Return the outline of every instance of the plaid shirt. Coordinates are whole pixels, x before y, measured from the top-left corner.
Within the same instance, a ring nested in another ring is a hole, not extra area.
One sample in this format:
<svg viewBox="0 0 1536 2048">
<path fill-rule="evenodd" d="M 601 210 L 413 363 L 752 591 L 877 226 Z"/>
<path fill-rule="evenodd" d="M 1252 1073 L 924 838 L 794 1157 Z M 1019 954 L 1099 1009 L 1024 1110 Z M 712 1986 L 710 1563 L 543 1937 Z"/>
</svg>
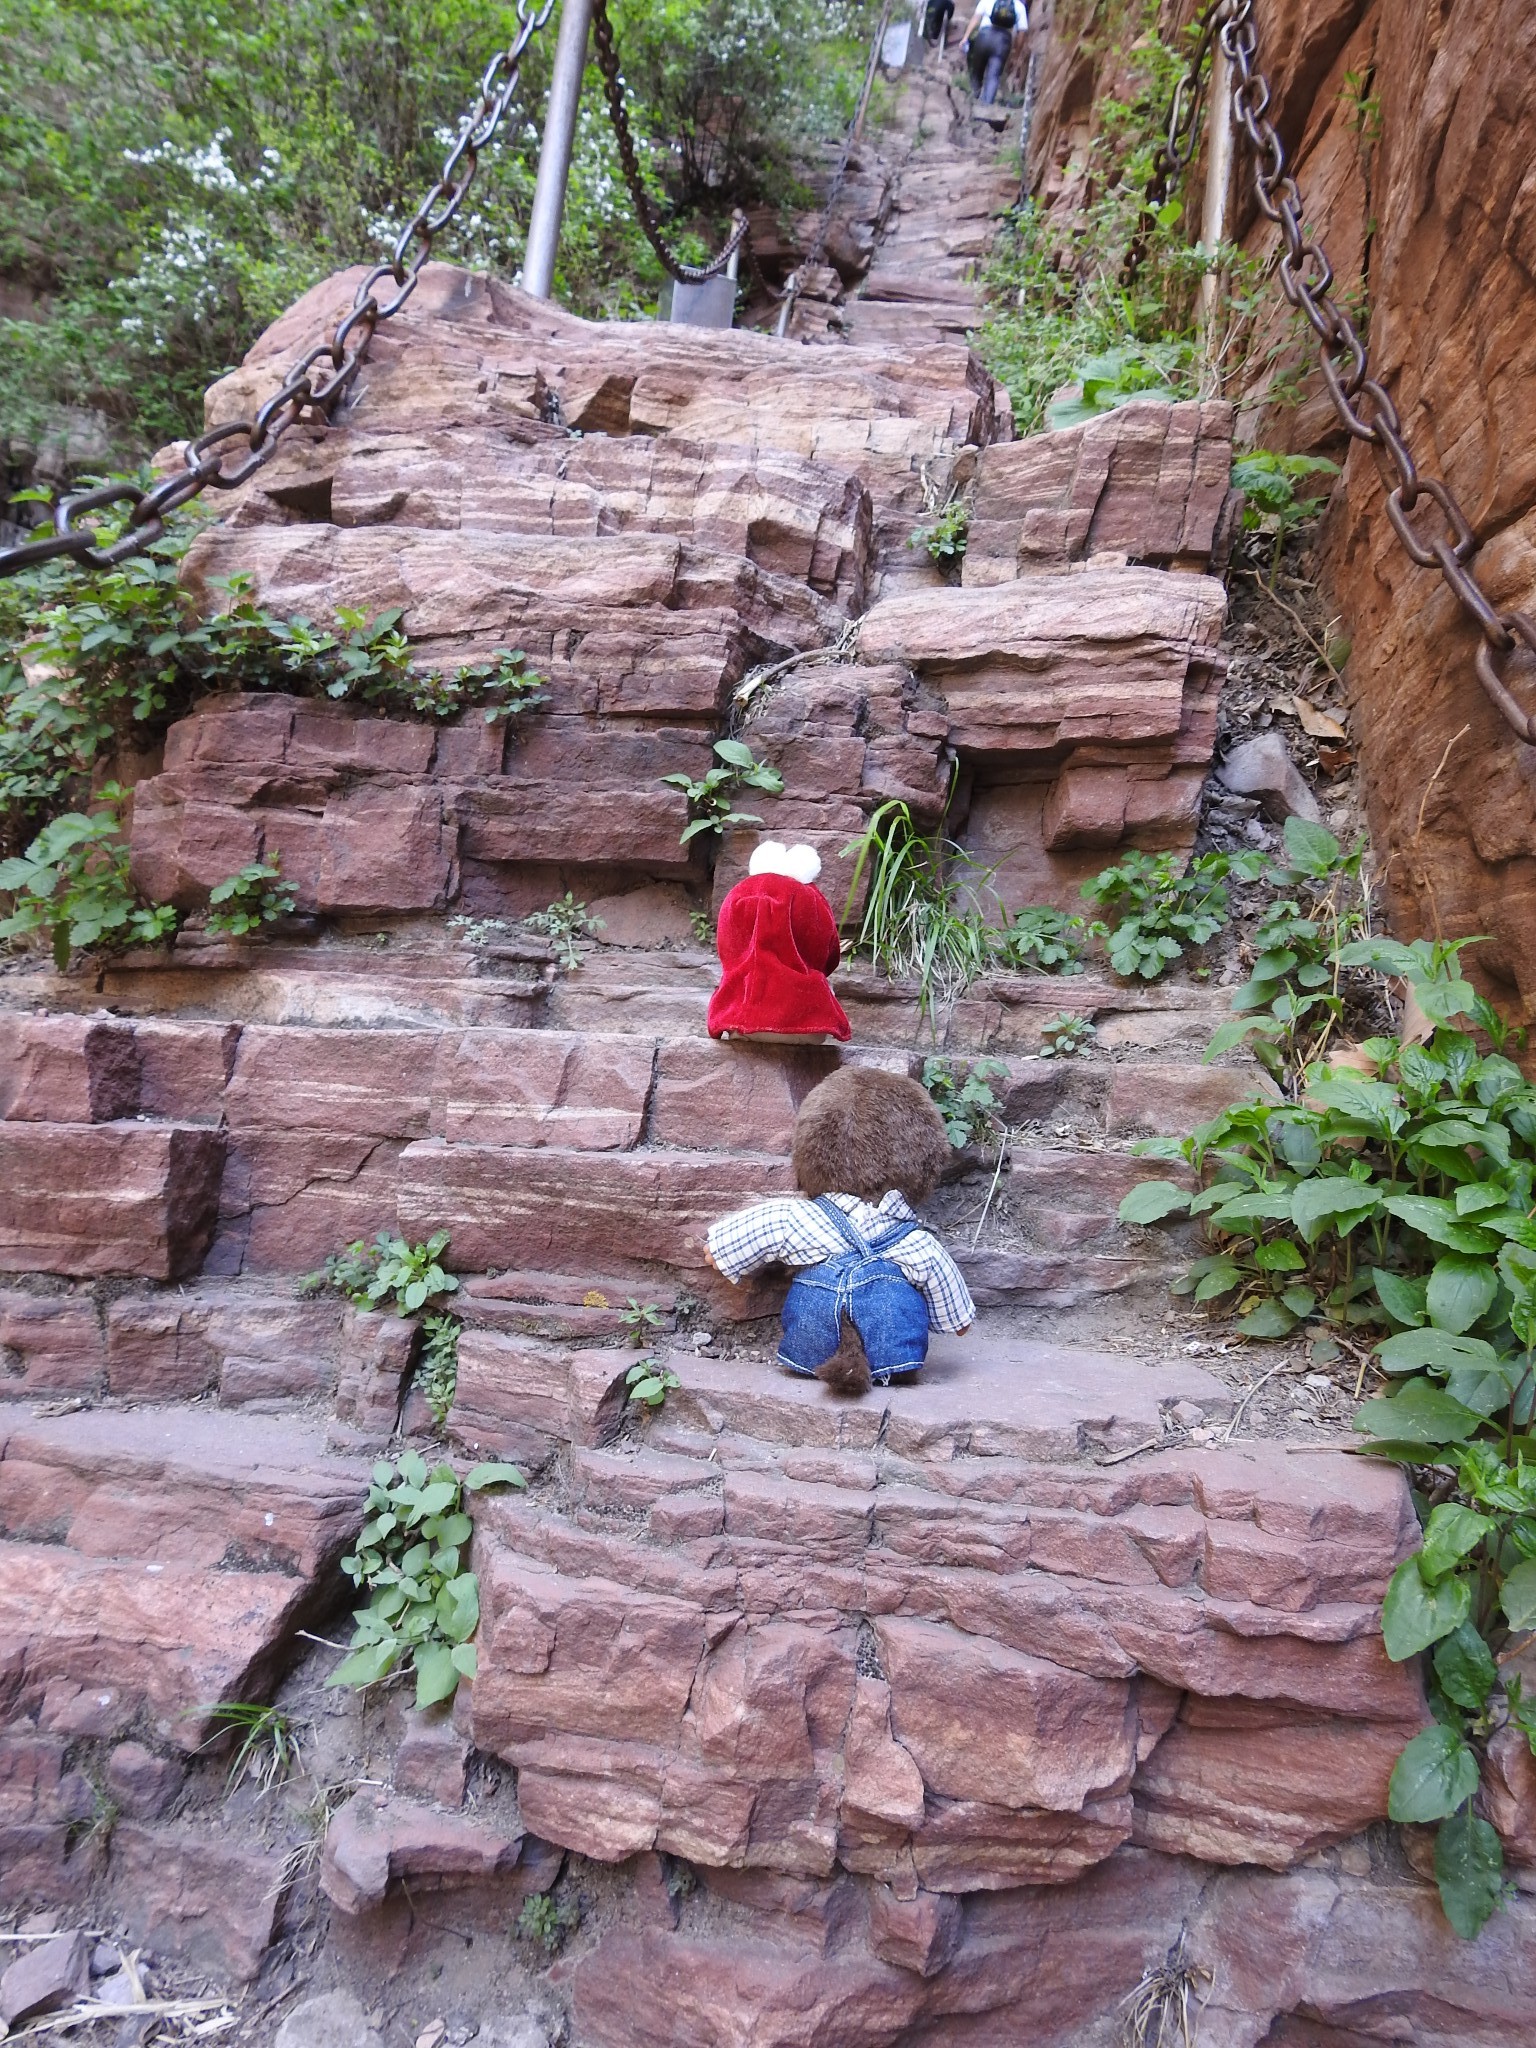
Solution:
<svg viewBox="0 0 1536 2048">
<path fill-rule="evenodd" d="M 708 1249 L 718 1270 L 733 1282 L 776 1262 L 796 1268 L 816 1265 L 849 1249 L 833 1225 L 808 1198 L 776 1196 L 715 1222 L 707 1234 Z M 974 1319 L 975 1307 L 959 1269 L 935 1236 L 925 1229 L 909 1234 L 885 1254 L 925 1298 L 933 1328 L 953 1334 L 965 1330 Z M 917 1220 L 901 1193 L 892 1190 L 874 1207 L 854 1197 L 834 1194 L 830 1197 L 850 1218 L 856 1228 L 867 1240 L 890 1220 Z"/>
</svg>

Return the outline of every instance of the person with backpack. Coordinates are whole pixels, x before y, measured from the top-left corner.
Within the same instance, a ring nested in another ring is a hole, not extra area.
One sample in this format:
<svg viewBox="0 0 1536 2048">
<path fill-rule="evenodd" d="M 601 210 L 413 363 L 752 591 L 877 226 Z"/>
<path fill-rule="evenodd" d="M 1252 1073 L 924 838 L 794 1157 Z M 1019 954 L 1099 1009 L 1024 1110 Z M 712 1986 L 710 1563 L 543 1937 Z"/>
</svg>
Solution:
<svg viewBox="0 0 1536 2048">
<path fill-rule="evenodd" d="M 922 38 L 928 44 L 943 49 L 946 41 L 950 20 L 954 11 L 954 0 L 928 0 L 922 27 Z"/>
<path fill-rule="evenodd" d="M 1018 22 L 1018 11 L 1013 0 L 980 1 L 968 30 L 966 45 L 971 86 L 980 105 L 989 105 L 995 102 Z"/>
</svg>

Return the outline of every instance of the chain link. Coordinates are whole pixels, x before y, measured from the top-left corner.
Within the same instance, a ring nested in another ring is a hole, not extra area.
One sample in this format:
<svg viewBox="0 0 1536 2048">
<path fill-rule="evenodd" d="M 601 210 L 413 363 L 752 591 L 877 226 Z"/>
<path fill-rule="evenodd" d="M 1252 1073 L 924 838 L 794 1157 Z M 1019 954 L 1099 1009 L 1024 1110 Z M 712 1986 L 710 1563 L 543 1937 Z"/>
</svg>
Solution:
<svg viewBox="0 0 1536 2048">
<path fill-rule="evenodd" d="M 636 219 L 662 266 L 675 281 L 686 284 L 701 283 L 724 272 L 750 231 L 749 218 L 739 207 L 732 213 L 733 230 L 721 251 L 706 265 L 690 265 L 678 258 L 662 239 L 661 226 L 643 182 L 625 102 L 624 85 L 605 0 L 592 0 L 592 32 L 610 120 L 614 132 L 624 178 L 633 203 Z"/>
<path fill-rule="evenodd" d="M 475 179 L 479 155 L 497 133 L 517 93 L 525 49 L 548 21 L 555 0 L 517 0 L 518 30 L 511 44 L 493 57 L 481 77 L 476 101 L 466 114 L 438 178 L 396 239 L 388 260 L 374 266 L 359 284 L 352 305 L 330 337 L 309 348 L 252 418 L 217 426 L 192 439 L 184 449 L 182 470 L 147 489 L 124 481 L 67 496 L 58 507 L 55 536 L 0 550 L 0 577 L 64 556 L 93 568 L 105 568 L 150 546 L 164 534 L 166 516 L 206 489 L 235 489 L 271 459 L 285 433 L 302 418 L 330 420 L 361 369 L 375 330 L 408 303 L 438 236 L 452 223 Z M 92 514 L 127 504 L 128 528 L 113 543 L 102 545 L 85 521 Z M 395 289 L 381 294 L 386 281 Z"/>
<path fill-rule="evenodd" d="M 1508 687 L 1507 669 L 1522 657 L 1528 677 L 1536 674 L 1536 622 L 1523 612 L 1500 612 L 1468 565 L 1479 546 L 1462 506 L 1444 480 L 1421 473 L 1403 434 L 1401 419 L 1388 392 L 1369 374 L 1367 348 L 1351 319 L 1332 296 L 1333 271 L 1322 248 L 1305 229 L 1303 198 L 1288 168 L 1284 147 L 1268 112 L 1274 95 L 1258 64 L 1253 0 L 1219 0 L 1204 19 L 1201 57 L 1214 29 L 1233 70 L 1233 111 L 1253 154 L 1254 199 L 1264 216 L 1279 226 L 1282 244 L 1278 278 L 1288 302 L 1302 313 L 1318 339 L 1321 373 L 1345 431 L 1371 447 L 1385 486 L 1387 518 L 1413 563 L 1438 570 L 1482 637 L 1473 662 L 1479 683 L 1507 723 L 1527 743 L 1536 742 L 1536 717 L 1521 707 Z"/>
</svg>

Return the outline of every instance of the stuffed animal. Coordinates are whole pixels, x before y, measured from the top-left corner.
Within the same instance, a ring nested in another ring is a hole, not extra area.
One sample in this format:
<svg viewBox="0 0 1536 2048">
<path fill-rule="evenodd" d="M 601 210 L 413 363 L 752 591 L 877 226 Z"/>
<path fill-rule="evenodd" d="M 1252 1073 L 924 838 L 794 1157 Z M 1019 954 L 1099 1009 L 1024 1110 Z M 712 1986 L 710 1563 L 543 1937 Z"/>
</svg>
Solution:
<svg viewBox="0 0 1536 2048">
<path fill-rule="evenodd" d="M 707 1233 L 711 1264 L 733 1282 L 776 1262 L 796 1269 L 785 1304 L 779 1362 L 795 1374 L 818 1377 L 836 1393 L 853 1396 L 917 1373 L 925 1362 L 930 1328 L 958 1334 L 971 1324 L 975 1309 L 963 1277 L 935 1235 L 919 1223 L 910 1205 L 931 1195 L 952 1152 L 942 1119 L 926 1091 L 909 1077 L 871 1068 L 844 1066 L 810 1092 L 796 1115 L 792 1159 L 800 1196 L 770 1198 L 720 1220 Z"/>
<path fill-rule="evenodd" d="M 778 1041 L 846 1040 L 851 1036 L 848 1020 L 827 979 L 840 961 L 840 945 L 835 921 L 825 896 L 814 885 L 822 864 L 813 847 L 764 841 L 752 853 L 748 877 L 733 887 L 723 902 L 717 925 L 717 946 L 723 972 L 706 1014 L 710 1036 Z"/>
</svg>

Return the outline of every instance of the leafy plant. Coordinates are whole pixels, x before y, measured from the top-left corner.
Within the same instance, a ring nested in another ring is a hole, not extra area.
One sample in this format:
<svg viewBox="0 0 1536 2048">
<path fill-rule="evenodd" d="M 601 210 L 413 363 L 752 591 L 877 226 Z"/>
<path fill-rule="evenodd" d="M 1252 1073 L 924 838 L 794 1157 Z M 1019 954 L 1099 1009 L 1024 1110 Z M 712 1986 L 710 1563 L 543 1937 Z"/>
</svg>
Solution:
<svg viewBox="0 0 1536 2048">
<path fill-rule="evenodd" d="M 929 523 L 916 529 L 909 538 L 908 546 L 925 548 L 932 560 L 942 568 L 956 567 L 962 561 L 966 550 L 970 515 L 968 507 L 960 499 L 953 499 L 940 509 Z"/>
<path fill-rule="evenodd" d="M 527 1484 L 515 1466 L 496 1463 L 476 1465 L 461 1481 L 451 1465 L 441 1464 L 429 1471 L 419 1454 L 409 1450 L 395 1463 L 376 1463 L 355 1551 L 341 1560 L 341 1569 L 354 1586 L 369 1593 L 368 1605 L 356 1612 L 351 1652 L 325 1683 L 361 1687 L 383 1680 L 408 1657 L 416 1676 L 416 1704 L 420 1709 L 453 1696 L 461 1676 L 475 1676 L 476 1654 L 471 1641 L 479 1620 L 478 1581 L 462 1564 L 474 1528 L 462 1496 L 495 1486 Z"/>
<path fill-rule="evenodd" d="M 1278 570 L 1285 543 L 1296 530 L 1320 511 L 1325 500 L 1319 496 L 1298 496 L 1296 486 L 1304 477 L 1321 474 L 1338 475 L 1338 465 L 1324 458 L 1258 449 L 1233 461 L 1232 486 L 1244 494 L 1243 530 L 1273 536 L 1269 575 L 1271 585 Z"/>
<path fill-rule="evenodd" d="M 973 1143 L 986 1143 L 1001 1122 L 1001 1103 L 991 1084 L 996 1079 L 1007 1079 L 1008 1069 L 1002 1062 L 980 1059 L 959 1070 L 941 1058 L 926 1059 L 922 1072 L 922 1083 L 941 1113 L 951 1145 L 960 1150 Z"/>
<path fill-rule="evenodd" d="M 626 1375 L 627 1399 L 655 1410 L 663 1405 L 668 1394 L 678 1388 L 681 1383 L 678 1377 L 660 1361 L 653 1357 L 647 1357 L 630 1368 Z"/>
<path fill-rule="evenodd" d="M 1082 972 L 1084 919 L 1050 906 L 1028 906 L 1016 912 L 1008 924 L 993 934 L 992 952 L 999 965 L 1014 971 L 1056 973 L 1068 975 Z"/>
<path fill-rule="evenodd" d="M 579 1906 L 572 1900 L 557 1901 L 551 1893 L 536 1894 L 525 1901 L 517 1922 L 518 1938 L 540 1945 L 548 1957 L 558 1954 L 570 1934 L 580 1925 L 581 1915 Z"/>
<path fill-rule="evenodd" d="M 604 927 L 604 920 L 589 914 L 586 904 L 575 899 L 573 892 L 567 890 L 564 897 L 550 904 L 545 911 L 528 915 L 522 921 L 528 929 L 548 938 L 554 946 L 559 965 L 568 971 L 578 969 L 582 963 L 577 941 L 594 935 Z"/>
<path fill-rule="evenodd" d="M 1046 424 L 1052 431 L 1074 426 L 1139 398 L 1172 401 L 1181 395 L 1194 348 L 1190 342 L 1180 340 L 1156 342 L 1128 341 L 1090 357 L 1076 366 L 1074 377 L 1080 395 L 1056 400 L 1046 410 Z"/>
<path fill-rule="evenodd" d="M 1043 1023 L 1041 1028 L 1042 1038 L 1039 1054 L 1041 1058 L 1072 1057 L 1080 1053 L 1096 1033 L 1096 1027 L 1090 1019 L 1068 1013 L 1063 1013 Z"/>
<path fill-rule="evenodd" d="M 224 1701 L 193 1710 L 219 1723 L 202 1748 L 207 1748 L 230 1732 L 238 1738 L 226 1782 L 226 1791 L 231 1791 L 248 1779 L 262 1796 L 270 1793 L 278 1783 L 301 1767 L 301 1743 L 291 1717 L 273 1705 L 252 1702 Z"/>
<path fill-rule="evenodd" d="M 1364 837 L 1347 853 L 1324 826 L 1293 816 L 1284 826 L 1286 861 L 1269 866 L 1263 878 L 1284 894 L 1267 905 L 1255 933 L 1258 952 L 1248 981 L 1232 996 L 1232 1008 L 1240 1015 L 1217 1030 L 1206 1052 L 1207 1060 L 1245 1043 L 1272 1078 L 1297 1091 L 1308 1067 L 1321 1058 L 1349 1009 L 1352 970 L 1344 964 L 1343 949 L 1366 933 L 1370 909 L 1361 883 Z"/>
<path fill-rule="evenodd" d="M 440 1313 L 425 1316 L 422 1323 L 423 1336 L 421 1354 L 414 1375 L 414 1384 L 427 1400 L 437 1427 L 442 1428 L 451 1409 L 456 1390 L 460 1321 L 452 1315 Z"/>
<path fill-rule="evenodd" d="M 413 666 L 397 608 L 372 617 L 352 608 L 338 612 L 337 630 L 321 630 L 302 617 L 280 618 L 255 603 L 250 576 L 228 578 L 225 607 L 204 619 L 178 581 L 181 561 L 198 530 L 198 519 L 183 513 L 148 553 L 107 570 L 83 572 L 55 563 L 0 587 L 0 830 L 13 846 L 27 827 L 59 810 L 72 786 L 80 786 L 104 753 L 121 740 L 146 745 L 210 689 L 278 690 L 365 703 L 389 711 L 442 719 L 481 704 L 488 719 L 503 718 L 543 701 L 542 682 L 520 652 L 506 651 L 453 673 Z M 123 522 L 105 521 L 102 537 L 110 539 Z"/>
<path fill-rule="evenodd" d="M 447 1231 L 440 1231 L 415 1247 L 394 1233 L 380 1232 L 371 1246 L 359 1239 L 328 1258 L 320 1272 L 306 1276 L 303 1284 L 310 1292 L 325 1285 L 342 1294 L 357 1308 L 378 1309 L 393 1300 L 399 1316 L 414 1313 L 433 1300 L 457 1290 L 460 1282 L 439 1263 L 451 1240 Z"/>
<path fill-rule="evenodd" d="M 250 864 L 237 874 L 215 885 L 210 893 L 211 910 L 205 922 L 208 932 L 243 936 L 292 914 L 297 896 L 293 885 L 281 879 L 280 861 L 274 856 L 272 860 Z"/>
<path fill-rule="evenodd" d="M 679 837 L 684 846 L 701 834 L 721 835 L 730 826 L 762 823 L 760 816 L 734 809 L 734 796 L 746 787 L 777 796 L 785 787 L 778 769 L 756 759 L 750 747 L 738 739 L 728 738 L 715 741 L 713 751 L 720 764 L 709 768 L 701 779 L 679 771 L 659 778 L 664 784 L 680 789 L 686 797 L 690 820 Z"/>
<path fill-rule="evenodd" d="M 41 930 L 50 933 L 54 962 L 62 973 L 74 950 L 151 944 L 174 936 L 179 916 L 172 906 L 146 903 L 131 883 L 129 849 L 122 838 L 118 812 L 126 794 L 114 783 L 99 792 L 104 808 L 87 814 L 69 813 L 47 824 L 23 854 L 0 862 L 0 891 L 12 893 L 13 910 L 0 924 L 0 938 L 12 940 Z"/>
<path fill-rule="evenodd" d="M 644 1345 L 650 1333 L 661 1328 L 664 1321 L 663 1312 L 655 1305 L 641 1302 L 630 1296 L 626 1307 L 619 1311 L 619 1319 L 624 1328 L 629 1341 L 638 1349 Z"/>
<path fill-rule="evenodd" d="M 690 910 L 689 918 L 692 934 L 696 943 L 707 948 L 713 948 L 715 941 L 714 923 L 708 911 L 701 909 Z"/>
<path fill-rule="evenodd" d="M 1224 927 L 1228 911 L 1227 876 L 1252 881 L 1263 871 L 1262 855 L 1211 853 L 1193 856 L 1181 867 L 1175 854 L 1131 851 L 1117 864 L 1082 883 L 1081 894 L 1110 912 L 1109 918 L 1090 925 L 1091 932 L 1105 941 L 1114 972 L 1154 980 L 1184 956 L 1186 946 L 1203 946 Z"/>
</svg>

